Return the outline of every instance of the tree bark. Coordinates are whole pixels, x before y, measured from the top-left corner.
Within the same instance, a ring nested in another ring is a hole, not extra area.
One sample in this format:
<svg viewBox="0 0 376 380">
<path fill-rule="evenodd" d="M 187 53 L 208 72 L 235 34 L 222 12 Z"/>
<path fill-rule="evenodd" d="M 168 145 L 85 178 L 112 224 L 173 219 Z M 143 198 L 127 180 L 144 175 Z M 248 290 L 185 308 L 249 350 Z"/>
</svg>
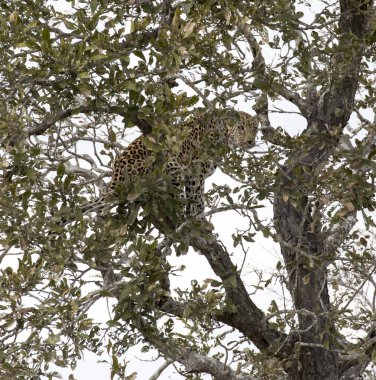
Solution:
<svg viewBox="0 0 376 380">
<path fill-rule="evenodd" d="M 330 315 L 330 303 L 327 282 L 327 267 L 331 262 L 334 252 L 329 252 L 318 220 L 313 220 L 312 203 L 314 196 L 314 184 L 312 180 L 319 166 L 324 165 L 331 152 L 338 143 L 339 138 L 351 114 L 357 87 L 361 61 L 364 51 L 364 38 L 368 30 L 368 13 L 372 5 L 372 1 L 340 1 L 341 11 L 339 26 L 338 46 L 333 58 L 333 71 L 335 75 L 329 79 L 328 89 L 321 94 L 319 102 L 313 107 L 308 119 L 308 126 L 304 134 L 306 139 L 302 147 L 293 150 L 279 174 L 278 189 L 275 193 L 274 206 L 275 228 L 282 239 L 281 250 L 288 275 L 288 287 L 297 310 L 305 309 L 308 313 L 298 313 L 299 328 L 296 346 L 296 362 L 287 370 L 290 379 L 296 380 L 325 379 L 340 379 L 339 357 L 335 350 L 335 328 Z"/>
</svg>

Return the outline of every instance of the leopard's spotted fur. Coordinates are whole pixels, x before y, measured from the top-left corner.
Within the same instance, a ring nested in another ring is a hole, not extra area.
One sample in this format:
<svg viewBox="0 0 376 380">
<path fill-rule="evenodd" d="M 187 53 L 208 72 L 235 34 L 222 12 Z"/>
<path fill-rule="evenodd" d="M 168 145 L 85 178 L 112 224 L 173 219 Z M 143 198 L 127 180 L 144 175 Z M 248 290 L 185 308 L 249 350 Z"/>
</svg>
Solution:
<svg viewBox="0 0 376 380">
<path fill-rule="evenodd" d="M 226 153 L 235 148 L 248 149 L 254 144 L 259 122 L 257 117 L 244 112 L 226 110 L 214 115 L 207 113 L 201 113 L 182 123 L 179 127 L 187 131 L 186 136 L 175 151 L 166 149 L 164 160 L 164 171 L 172 177 L 172 181 L 175 187 L 179 187 L 180 196 L 187 201 L 186 215 L 195 215 L 204 212 L 204 181 L 215 171 L 216 167 Z M 150 159 L 150 153 L 145 145 L 145 136 L 142 135 L 132 142 L 115 161 L 113 167 L 113 174 L 106 193 L 81 208 L 84 213 L 99 209 L 110 195 L 115 196 L 120 186 L 137 177 L 143 176 L 152 170 L 153 163 Z M 64 220 L 63 225 L 70 221 Z"/>
</svg>

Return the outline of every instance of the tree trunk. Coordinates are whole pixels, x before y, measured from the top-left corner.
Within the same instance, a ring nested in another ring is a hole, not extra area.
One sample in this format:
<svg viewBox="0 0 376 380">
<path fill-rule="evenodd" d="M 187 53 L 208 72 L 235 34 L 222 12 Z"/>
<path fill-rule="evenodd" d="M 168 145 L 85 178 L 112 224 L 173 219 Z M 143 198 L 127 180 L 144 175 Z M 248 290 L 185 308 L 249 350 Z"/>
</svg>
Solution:
<svg viewBox="0 0 376 380">
<path fill-rule="evenodd" d="M 296 336 L 296 362 L 291 368 L 287 369 L 291 379 L 339 379 L 339 371 L 338 356 L 335 352 L 318 347 L 314 345 L 322 345 L 326 347 L 332 347 L 333 341 L 332 333 L 333 329 L 329 314 L 330 310 L 329 298 L 326 277 L 326 268 L 327 263 L 323 241 L 318 232 L 310 232 L 312 222 L 309 203 L 304 197 L 299 210 L 293 206 L 292 201 L 286 199 L 286 194 L 278 194 L 275 200 L 274 211 L 276 228 L 285 243 L 281 248 L 288 274 L 288 287 L 293 299 L 295 308 L 300 311 L 298 315 L 299 329 Z"/>
</svg>

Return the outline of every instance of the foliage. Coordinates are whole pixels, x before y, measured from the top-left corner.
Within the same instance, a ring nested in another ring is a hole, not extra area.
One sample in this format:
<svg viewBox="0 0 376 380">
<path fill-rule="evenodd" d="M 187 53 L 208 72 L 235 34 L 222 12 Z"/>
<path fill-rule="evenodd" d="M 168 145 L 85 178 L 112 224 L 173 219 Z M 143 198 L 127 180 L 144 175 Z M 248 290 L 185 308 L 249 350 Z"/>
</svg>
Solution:
<svg viewBox="0 0 376 380">
<path fill-rule="evenodd" d="M 155 348 L 161 357 L 176 363 L 183 377 L 198 380 L 205 372 L 217 379 L 350 379 L 352 375 L 372 378 L 375 353 L 375 297 L 374 208 L 375 125 L 372 119 L 375 108 L 375 9 L 372 1 L 288 1 L 168 0 L 2 1 L 0 5 L 0 130 L 2 182 L 0 204 L 1 274 L 0 377 L 23 379 L 54 378 L 58 367 L 75 367 L 85 349 L 100 354 L 105 350 L 111 359 L 111 378 L 133 379 L 123 359 L 130 347 L 142 344 L 144 352 Z M 215 229 L 221 226 L 217 214 L 237 212 L 246 227 L 231 229 L 233 247 L 212 231 L 211 223 L 198 219 L 181 220 L 181 205 L 161 166 L 165 150 L 175 151 L 183 134 L 178 123 L 199 108 L 213 111 L 231 107 L 258 114 L 261 126 L 257 147 L 248 153 L 234 151 L 220 163 L 222 171 L 237 181 L 235 186 L 215 185 L 205 195 Z M 102 215 L 83 215 L 80 206 L 106 188 L 115 156 L 135 137 L 135 126 L 143 132 L 154 163 L 154 172 L 117 190 L 121 203 Z M 187 289 L 171 285 L 176 275 L 185 276 L 183 262 L 197 251 L 212 270 L 204 281 L 193 279 Z M 281 254 L 268 273 L 256 270 L 250 275 L 249 261 L 257 252 L 261 239 L 279 246 Z M 111 303 L 109 316 L 104 322 L 91 311 L 104 299 Z M 75 216 L 75 222 L 63 227 L 55 221 L 67 214 Z M 255 304 L 260 295 L 271 298 L 269 307 Z M 273 206 L 273 218 L 263 211 Z"/>
</svg>

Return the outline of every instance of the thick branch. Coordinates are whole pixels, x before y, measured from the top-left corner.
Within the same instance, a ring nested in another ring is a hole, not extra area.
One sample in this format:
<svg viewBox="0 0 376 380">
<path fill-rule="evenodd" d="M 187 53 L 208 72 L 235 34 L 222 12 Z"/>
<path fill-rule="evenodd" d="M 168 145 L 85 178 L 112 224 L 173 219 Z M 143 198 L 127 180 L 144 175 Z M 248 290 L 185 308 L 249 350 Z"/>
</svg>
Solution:
<svg viewBox="0 0 376 380">
<path fill-rule="evenodd" d="M 340 133 L 347 123 L 353 109 L 356 90 L 357 90 L 361 62 L 363 57 L 366 45 L 364 39 L 365 35 L 369 32 L 369 21 L 370 15 L 373 9 L 373 0 L 340 0 L 341 13 L 339 24 L 339 30 L 338 45 L 335 49 L 332 61 L 333 67 L 331 71 L 334 73 L 330 81 L 330 85 L 329 90 L 322 95 L 319 105 L 317 115 L 311 115 L 319 120 L 318 127 L 321 129 L 328 129 L 333 133 Z"/>
<path fill-rule="evenodd" d="M 183 348 L 181 344 L 173 344 L 173 342 L 160 339 L 155 337 L 150 331 L 143 330 L 141 326 L 140 330 L 142 331 L 144 337 L 148 341 L 160 352 L 167 357 L 184 365 L 186 371 L 190 373 L 207 373 L 213 376 L 214 380 L 257 380 L 252 376 L 242 375 L 238 375 L 229 367 L 220 361 L 197 353 L 188 348 Z"/>
<path fill-rule="evenodd" d="M 238 271 L 232 262 L 228 253 L 223 245 L 217 240 L 216 236 L 204 229 L 202 237 L 197 237 L 197 232 L 191 234 L 185 222 L 183 228 L 179 228 L 178 231 L 188 237 L 193 248 L 201 253 L 205 256 L 214 272 L 221 280 L 226 291 L 226 295 L 228 302 L 229 310 L 213 310 L 212 317 L 221 322 L 235 328 L 254 343 L 260 350 L 267 354 L 271 353 L 271 350 L 278 348 L 281 341 L 287 342 L 288 338 L 285 334 L 271 328 L 264 314 L 253 302 L 250 298 Z M 163 311 L 170 313 L 177 316 L 184 316 L 184 311 L 189 305 L 180 303 L 175 301 L 170 298 L 165 298 L 160 307 Z M 290 344 L 286 344 L 284 350 L 278 355 L 283 358 L 288 351 L 288 356 L 292 352 L 290 340 Z"/>
<path fill-rule="evenodd" d="M 264 314 L 251 300 L 236 268 L 232 262 L 227 251 L 217 240 L 215 236 L 207 233 L 205 238 L 191 238 L 192 246 L 199 251 L 205 256 L 216 275 L 220 277 L 230 302 L 237 309 L 232 318 L 232 324 L 255 344 L 261 350 L 266 352 L 281 339 L 283 334 L 271 328 L 265 319 Z"/>
<path fill-rule="evenodd" d="M 341 372 L 342 374 L 341 379 L 346 380 L 355 379 L 359 377 L 364 371 L 368 365 L 372 360 L 374 353 L 376 345 L 376 330 L 375 326 L 371 326 L 373 327 L 364 340 L 363 346 L 356 354 L 350 355 L 352 354 L 341 357 Z"/>
<path fill-rule="evenodd" d="M 139 127 L 143 134 L 147 134 L 151 132 L 152 126 L 146 121 L 139 118 L 134 110 L 128 112 L 126 108 L 125 109 L 119 106 L 103 106 L 93 103 L 89 105 L 85 105 L 58 111 L 50 114 L 46 116 L 44 120 L 28 131 L 28 136 L 39 135 L 43 134 L 51 127 L 57 123 L 72 116 L 80 113 L 87 114 L 96 112 L 113 114 L 118 115 L 124 117 L 128 117 L 133 123 Z M 15 136 L 10 143 L 14 144 L 17 137 Z"/>
<path fill-rule="evenodd" d="M 183 318 L 185 314 L 186 309 L 195 306 L 188 303 L 182 303 L 177 301 L 172 298 L 166 298 L 160 307 L 161 310 L 169 314 L 171 314 L 177 317 Z M 237 316 L 237 312 L 233 311 L 232 312 L 224 310 L 216 309 L 211 311 L 211 317 L 215 320 L 233 328 L 238 329 L 239 327 L 239 317 Z M 243 331 L 237 330 L 241 332 Z"/>
<path fill-rule="evenodd" d="M 176 361 L 185 366 L 185 370 L 190 373 L 207 373 L 212 375 L 215 380 L 256 380 L 254 377 L 245 375 L 238 375 L 229 367 L 218 360 L 198 354 L 189 348 L 182 347 L 182 343 L 175 344 L 170 338 L 167 340 L 159 336 L 157 330 L 151 328 L 150 323 L 145 323 L 141 318 L 133 321 L 146 340 L 151 344 L 162 354 L 168 358 L 165 366 L 163 366 L 151 377 L 156 379 L 163 370 L 172 362 Z M 118 297 L 119 295 L 119 286 L 124 285 L 123 281 L 116 282 L 118 276 L 114 275 L 111 265 L 105 262 L 101 271 L 106 283 L 104 287 Z M 160 308 L 162 310 L 177 316 L 182 317 L 185 309 L 187 305 L 180 303 L 168 298 Z M 92 293 L 90 298 L 99 298 L 102 289 Z M 108 277 L 109 271 L 111 275 Z"/>
<path fill-rule="evenodd" d="M 352 112 L 360 68 L 360 64 L 364 51 L 363 37 L 366 30 L 360 31 L 359 26 L 353 19 L 359 19 L 359 12 L 364 21 L 369 2 L 352 1 L 351 5 L 346 1 L 341 3 L 342 14 L 340 24 L 339 46 L 335 53 L 335 76 L 330 81 L 330 90 L 324 93 L 316 110 L 309 116 L 305 143 L 294 149 L 280 173 L 279 190 L 275 192 L 274 210 L 275 226 L 283 241 L 294 247 L 302 250 L 317 260 L 308 260 L 286 245 L 281 244 L 281 251 L 284 258 L 289 277 L 288 285 L 297 309 L 307 309 L 317 315 L 317 322 L 313 325 L 310 317 L 299 315 L 300 329 L 309 329 L 300 337 L 304 343 L 320 343 L 325 342 L 330 345 L 333 340 L 334 326 L 329 317 L 330 305 L 326 274 L 328 263 L 320 223 L 313 223 L 310 200 L 315 184 L 313 175 L 297 174 L 295 170 L 305 166 L 307 172 L 314 174 L 328 158 L 338 144 L 340 136 Z M 301 352 L 299 359 L 303 366 L 291 376 L 298 379 L 309 379 L 318 378 L 327 379 L 338 378 L 339 374 L 338 355 L 333 351 L 310 348 Z M 367 22 L 362 22 L 360 28 L 367 28 Z M 342 233 L 346 233 L 347 227 L 343 226 Z"/>
<path fill-rule="evenodd" d="M 236 375 L 235 372 L 221 362 L 215 359 L 209 358 L 198 354 L 192 351 L 186 350 L 181 350 L 177 359 L 180 362 L 185 366 L 187 372 L 194 373 L 208 373 L 212 375 L 215 380 L 255 380 L 254 376 L 240 375 Z"/>
</svg>

